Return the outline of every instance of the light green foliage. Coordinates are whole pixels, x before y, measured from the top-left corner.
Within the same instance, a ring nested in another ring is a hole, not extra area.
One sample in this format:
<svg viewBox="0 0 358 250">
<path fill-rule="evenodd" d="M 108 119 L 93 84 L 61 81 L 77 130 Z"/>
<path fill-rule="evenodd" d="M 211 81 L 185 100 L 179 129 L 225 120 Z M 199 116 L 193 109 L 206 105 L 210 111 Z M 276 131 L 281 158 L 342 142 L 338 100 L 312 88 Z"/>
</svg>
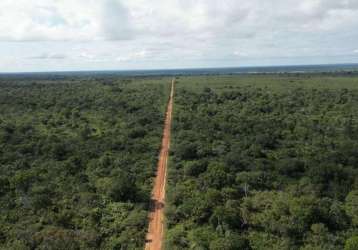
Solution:
<svg viewBox="0 0 358 250">
<path fill-rule="evenodd" d="M 347 239 L 344 250 L 358 250 L 358 236 L 354 236 L 352 237 L 348 239 Z"/>
<path fill-rule="evenodd" d="M 358 190 L 352 190 L 347 196 L 345 200 L 345 206 L 347 214 L 352 218 L 352 223 L 356 226 L 358 226 Z"/>
</svg>

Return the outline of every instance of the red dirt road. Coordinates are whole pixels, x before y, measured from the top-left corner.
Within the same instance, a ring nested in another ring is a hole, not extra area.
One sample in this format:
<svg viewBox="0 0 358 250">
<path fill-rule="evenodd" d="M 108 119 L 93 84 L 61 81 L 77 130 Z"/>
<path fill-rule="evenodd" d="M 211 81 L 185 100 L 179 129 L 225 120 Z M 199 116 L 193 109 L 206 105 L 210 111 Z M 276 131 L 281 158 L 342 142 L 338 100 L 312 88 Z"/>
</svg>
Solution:
<svg viewBox="0 0 358 250">
<path fill-rule="evenodd" d="M 164 216 L 165 192 L 166 181 L 167 171 L 167 165 L 169 152 L 172 114 L 174 91 L 175 79 L 172 80 L 170 99 L 168 105 L 166 115 L 161 148 L 157 169 L 157 173 L 152 193 L 150 209 L 149 218 L 149 226 L 146 238 L 145 250 L 161 250 L 163 241 L 164 231 L 164 226 L 163 222 Z"/>
</svg>

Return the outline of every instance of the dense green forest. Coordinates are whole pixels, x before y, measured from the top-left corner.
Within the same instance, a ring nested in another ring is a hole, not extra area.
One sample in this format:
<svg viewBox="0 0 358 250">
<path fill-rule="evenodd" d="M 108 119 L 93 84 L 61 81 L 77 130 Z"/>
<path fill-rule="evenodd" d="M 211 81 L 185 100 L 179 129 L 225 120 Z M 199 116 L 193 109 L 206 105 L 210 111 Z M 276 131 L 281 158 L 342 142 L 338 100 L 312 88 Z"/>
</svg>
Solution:
<svg viewBox="0 0 358 250">
<path fill-rule="evenodd" d="M 170 160 L 166 210 L 166 249 L 224 250 L 265 249 L 315 250 L 358 250 L 358 77 L 351 75 L 292 74 L 287 75 L 220 76 L 181 77 L 177 79 L 173 119 L 171 156 Z M 57 77 L 39 76 L 34 78 L 10 77 L 0 79 L 0 249 L 8 250 L 47 249 L 142 249 L 144 245 L 150 196 L 161 140 L 165 110 L 168 98 L 171 78 L 138 77 L 126 78 L 105 76 Z"/>
<path fill-rule="evenodd" d="M 145 79 L 141 78 L 127 79 L 108 77 L 73 77 L 57 78 L 42 77 L 32 79 L 11 77 L 0 81 L 0 249 L 45 249 L 142 249 L 144 244 L 150 195 L 162 133 L 165 108 L 169 94 L 169 79 Z"/>
<path fill-rule="evenodd" d="M 173 141 L 169 174 L 168 204 L 166 210 L 166 249 L 239 250 L 247 249 L 268 250 L 292 249 L 311 250 L 358 249 L 358 76 L 312 75 L 283 75 L 200 77 L 182 77 L 177 80 L 172 133 Z"/>
</svg>

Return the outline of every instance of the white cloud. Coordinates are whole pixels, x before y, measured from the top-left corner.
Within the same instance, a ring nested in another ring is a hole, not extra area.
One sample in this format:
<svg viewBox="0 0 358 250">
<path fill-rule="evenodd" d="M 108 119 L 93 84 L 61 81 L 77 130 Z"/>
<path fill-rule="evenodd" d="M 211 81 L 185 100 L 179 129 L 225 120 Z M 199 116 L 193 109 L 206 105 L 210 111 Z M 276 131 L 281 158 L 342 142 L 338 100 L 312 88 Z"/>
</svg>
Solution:
<svg viewBox="0 0 358 250">
<path fill-rule="evenodd" d="M 63 54 L 51 53 L 44 53 L 36 56 L 32 56 L 27 59 L 44 60 L 53 60 L 51 59 L 58 60 L 62 60 L 67 58 L 67 55 Z"/>
<path fill-rule="evenodd" d="M 248 57 L 249 55 L 247 52 L 243 51 L 234 51 L 234 53 L 233 54 L 238 57 Z"/>
<path fill-rule="evenodd" d="M 7 41 L 32 41 L 53 40 L 51 41 L 86 40 L 127 39 L 130 31 L 127 9 L 118 0 L 102 0 L 98 1 L 92 0 L 61 0 L 56 1 L 36 0 L 32 1 L 22 0 L 12 1 L 14 0 L 2 0 L 0 3 L 0 40 Z"/>
<path fill-rule="evenodd" d="M 146 50 L 142 50 L 134 52 L 133 52 L 127 55 L 121 56 L 116 57 L 116 61 L 120 62 L 137 61 L 135 60 L 147 59 L 151 57 L 152 55 L 153 54 Z"/>
<path fill-rule="evenodd" d="M 358 1 L 352 0 L 339 1 L 333 0 L 303 0 L 299 2 L 292 0 L 279 0 L 271 1 L 253 0 L 249 1 L 239 0 L 170 0 L 153 0 L 149 2 L 145 0 L 59 0 L 55 1 L 41 0 L 30 1 L 26 0 L 1 0 L 0 5 L 0 40 L 13 41 L 50 40 L 69 40 L 73 41 L 84 40 L 122 40 L 148 37 L 182 39 L 189 38 L 199 40 L 203 40 L 223 38 L 237 38 L 250 39 L 260 34 L 265 34 L 293 31 L 321 31 L 333 30 L 337 26 L 357 24 Z"/>
<path fill-rule="evenodd" d="M 104 39 L 116 40 L 120 40 L 127 39 L 131 38 L 132 34 L 131 28 L 129 22 L 130 22 L 129 18 L 128 11 L 121 3 L 120 1 L 114 0 L 103 0 L 100 9 L 100 16 L 99 21 L 103 35 Z"/>
<path fill-rule="evenodd" d="M 159 67 L 182 67 L 219 66 L 268 63 L 282 63 L 281 58 L 292 58 L 291 62 L 297 62 L 305 57 L 346 59 L 339 55 L 352 55 L 352 51 L 356 51 L 356 42 L 358 38 L 358 0 L 271 0 L 267 1 L 259 0 L 136 0 L 0 0 L 0 67 L 5 70 L 14 67 L 30 70 L 37 67 L 80 68 L 96 67 L 101 70 L 110 67 L 122 68 Z M 53 64 L 39 65 L 42 61 L 46 62 L 53 60 Z M 45 59 L 30 63 L 29 58 Z M 64 56 L 59 64 L 60 55 Z"/>
</svg>

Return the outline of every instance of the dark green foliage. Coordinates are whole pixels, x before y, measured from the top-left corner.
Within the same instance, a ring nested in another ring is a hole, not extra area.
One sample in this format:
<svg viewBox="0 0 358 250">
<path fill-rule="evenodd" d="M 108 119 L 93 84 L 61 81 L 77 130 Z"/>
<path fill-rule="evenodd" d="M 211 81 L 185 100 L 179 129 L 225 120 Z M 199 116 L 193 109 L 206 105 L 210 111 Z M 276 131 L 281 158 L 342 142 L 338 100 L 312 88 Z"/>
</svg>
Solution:
<svg viewBox="0 0 358 250">
<path fill-rule="evenodd" d="M 182 78 L 177 86 L 173 132 L 173 143 L 169 179 L 167 218 L 167 244 L 169 249 L 325 249 L 355 249 L 357 240 L 353 236 L 358 234 L 358 195 L 357 191 L 358 177 L 358 101 L 357 78 L 331 77 L 311 76 L 283 76 L 202 77 Z"/>
<path fill-rule="evenodd" d="M 0 79 L 0 249 L 62 249 L 66 250 L 89 249 L 142 249 L 144 244 L 149 200 L 161 138 L 165 108 L 169 93 L 170 79 L 135 79 L 131 81 L 123 79 L 101 79 L 70 78 L 61 80 L 41 79 L 32 84 L 25 79 Z"/>
</svg>

